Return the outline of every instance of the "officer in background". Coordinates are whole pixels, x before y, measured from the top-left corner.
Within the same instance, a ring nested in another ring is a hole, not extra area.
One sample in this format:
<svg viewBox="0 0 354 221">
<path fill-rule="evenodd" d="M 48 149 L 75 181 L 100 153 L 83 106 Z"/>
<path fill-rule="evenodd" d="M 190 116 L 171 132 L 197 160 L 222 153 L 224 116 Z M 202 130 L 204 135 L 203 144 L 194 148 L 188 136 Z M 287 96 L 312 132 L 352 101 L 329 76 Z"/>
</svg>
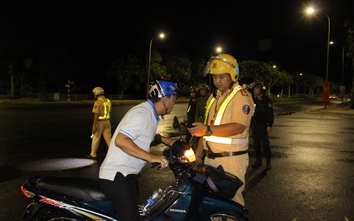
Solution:
<svg viewBox="0 0 354 221">
<path fill-rule="evenodd" d="M 200 84 L 198 87 L 199 96 L 197 98 L 196 108 L 195 117 L 195 121 L 204 123 L 205 117 L 206 103 L 209 96 L 209 88 L 207 84 Z M 194 137 L 193 142 L 193 150 L 195 151 L 198 145 L 199 137 Z"/>
<path fill-rule="evenodd" d="M 228 54 L 219 54 L 210 58 L 205 70 L 205 74 L 211 74 L 213 78 L 213 82 L 217 90 L 209 97 L 206 105 L 205 120 L 204 124 L 200 122 L 195 122 L 192 128 L 188 128 L 189 132 L 195 136 L 204 137 L 199 141 L 197 150 L 195 151 L 197 163 L 202 163 L 204 148 L 208 152 L 203 163 L 216 167 L 222 165 L 224 171 L 228 172 L 238 177 L 243 183 L 236 193 L 232 200 L 244 206 L 245 202 L 242 193 L 245 187 L 245 175 L 249 164 L 248 143 L 249 129 L 254 108 L 254 104 L 251 94 L 241 87 L 238 81 L 240 72 L 238 64 L 235 58 Z"/>
<path fill-rule="evenodd" d="M 257 81 L 257 82 L 252 83 L 251 87 L 253 88 L 253 97 L 255 105 L 255 112 L 252 118 L 252 133 L 254 149 L 256 158 L 256 163 L 252 164 L 252 168 L 257 169 L 262 165 L 262 153 L 261 146 L 262 144 L 264 154 L 266 158 L 266 169 L 269 170 L 271 169 L 271 156 L 270 143 L 268 135 L 271 132 L 274 121 L 274 116 L 272 100 L 267 96 L 265 94 L 265 87 L 262 82 Z"/>
<path fill-rule="evenodd" d="M 192 86 L 191 88 L 190 86 L 190 98 L 187 109 L 186 114 L 187 112 L 187 127 L 192 127 L 192 125 L 195 121 L 197 119 L 195 119 L 197 100 L 198 92 L 196 87 Z M 187 130 L 186 132 L 186 137 L 185 139 L 187 144 L 189 144 L 192 137 L 192 136 Z"/>
<path fill-rule="evenodd" d="M 108 147 L 110 146 L 111 138 L 111 126 L 110 119 L 111 107 L 111 103 L 109 99 L 105 97 L 105 95 L 104 91 L 102 87 L 96 87 L 93 89 L 93 93 L 96 99 L 92 111 L 94 114 L 94 116 L 92 128 L 92 138 L 91 151 L 90 155 L 86 156 L 89 158 L 96 158 L 97 156 L 97 151 L 100 144 L 102 134 L 104 138 Z"/>
</svg>

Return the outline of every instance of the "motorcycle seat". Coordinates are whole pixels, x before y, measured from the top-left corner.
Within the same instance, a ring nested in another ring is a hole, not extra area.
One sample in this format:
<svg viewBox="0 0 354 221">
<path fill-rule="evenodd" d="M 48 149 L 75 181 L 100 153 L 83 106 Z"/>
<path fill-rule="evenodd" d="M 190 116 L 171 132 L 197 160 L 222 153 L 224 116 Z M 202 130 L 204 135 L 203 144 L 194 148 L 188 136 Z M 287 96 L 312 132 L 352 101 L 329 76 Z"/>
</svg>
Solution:
<svg viewBox="0 0 354 221">
<path fill-rule="evenodd" d="M 63 177 L 45 176 L 37 179 L 37 187 L 52 191 L 66 196 L 75 198 L 80 200 L 89 202 L 90 201 L 100 201 L 107 200 L 106 196 L 102 192 L 99 185 L 99 181 L 93 179 L 73 177 Z"/>
</svg>

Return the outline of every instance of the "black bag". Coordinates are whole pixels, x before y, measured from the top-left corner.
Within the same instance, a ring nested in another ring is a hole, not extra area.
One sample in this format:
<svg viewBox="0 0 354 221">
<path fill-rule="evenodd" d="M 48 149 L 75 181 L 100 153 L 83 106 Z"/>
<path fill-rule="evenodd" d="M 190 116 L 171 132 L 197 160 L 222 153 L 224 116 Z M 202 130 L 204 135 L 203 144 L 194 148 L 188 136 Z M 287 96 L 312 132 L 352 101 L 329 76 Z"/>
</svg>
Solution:
<svg viewBox="0 0 354 221">
<path fill-rule="evenodd" d="M 236 176 L 230 173 L 224 171 L 223 167 L 220 165 L 216 168 L 212 166 L 208 165 L 204 165 L 200 168 L 200 172 L 204 173 L 207 178 L 206 182 L 207 182 L 210 189 L 210 190 L 216 194 L 229 199 L 232 199 L 235 195 L 237 191 L 243 184 L 243 182 Z"/>
</svg>

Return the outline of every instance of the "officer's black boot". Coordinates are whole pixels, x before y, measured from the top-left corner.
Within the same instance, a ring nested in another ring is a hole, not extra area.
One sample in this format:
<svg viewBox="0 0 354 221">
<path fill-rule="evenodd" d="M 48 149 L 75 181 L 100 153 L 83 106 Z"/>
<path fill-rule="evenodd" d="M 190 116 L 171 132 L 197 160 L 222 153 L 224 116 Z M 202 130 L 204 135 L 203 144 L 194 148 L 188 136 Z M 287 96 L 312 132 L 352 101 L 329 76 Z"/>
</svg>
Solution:
<svg viewBox="0 0 354 221">
<path fill-rule="evenodd" d="M 271 161 L 272 160 L 268 159 L 266 161 L 266 170 L 270 170 L 271 168 Z"/>
<path fill-rule="evenodd" d="M 258 158 L 254 164 L 252 164 L 252 168 L 255 169 L 256 169 L 262 166 L 262 160 Z"/>
</svg>

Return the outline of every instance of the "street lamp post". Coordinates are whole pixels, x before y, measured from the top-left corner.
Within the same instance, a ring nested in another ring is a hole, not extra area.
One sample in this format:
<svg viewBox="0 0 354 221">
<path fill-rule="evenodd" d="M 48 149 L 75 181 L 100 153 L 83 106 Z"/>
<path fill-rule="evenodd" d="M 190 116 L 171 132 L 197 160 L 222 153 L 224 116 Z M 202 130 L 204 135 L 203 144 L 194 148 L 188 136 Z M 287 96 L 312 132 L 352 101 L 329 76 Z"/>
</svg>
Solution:
<svg viewBox="0 0 354 221">
<path fill-rule="evenodd" d="M 148 76 L 147 85 L 149 88 L 150 78 L 151 62 L 151 57 L 152 45 L 153 41 L 155 38 L 154 36 L 150 41 L 149 50 L 148 65 Z M 165 37 L 164 33 L 161 33 L 158 37 L 162 39 Z"/>
<path fill-rule="evenodd" d="M 342 87 L 344 84 L 344 46 L 342 46 Z"/>
<path fill-rule="evenodd" d="M 342 44 L 342 79 L 341 90 L 342 104 L 343 104 L 344 95 L 345 95 L 344 79 L 344 47 Z"/>
<path fill-rule="evenodd" d="M 330 18 L 326 13 L 322 13 L 327 17 L 328 22 L 328 26 L 327 41 L 327 50 L 326 67 L 326 75 L 324 87 L 324 90 L 327 90 L 322 92 L 324 93 L 323 99 L 323 103 L 325 103 L 325 108 L 327 108 L 327 104 L 329 104 L 329 92 L 330 88 L 328 83 L 328 79 L 329 63 L 329 55 L 330 37 Z M 308 14 L 310 14 L 314 13 L 314 9 L 312 8 L 308 8 L 307 11 Z"/>
<path fill-rule="evenodd" d="M 326 82 L 328 82 L 328 76 L 329 60 L 329 53 L 330 37 L 330 17 L 325 13 L 324 13 L 326 16 L 328 20 L 328 31 L 327 46 L 327 54 L 326 69 Z"/>
</svg>

